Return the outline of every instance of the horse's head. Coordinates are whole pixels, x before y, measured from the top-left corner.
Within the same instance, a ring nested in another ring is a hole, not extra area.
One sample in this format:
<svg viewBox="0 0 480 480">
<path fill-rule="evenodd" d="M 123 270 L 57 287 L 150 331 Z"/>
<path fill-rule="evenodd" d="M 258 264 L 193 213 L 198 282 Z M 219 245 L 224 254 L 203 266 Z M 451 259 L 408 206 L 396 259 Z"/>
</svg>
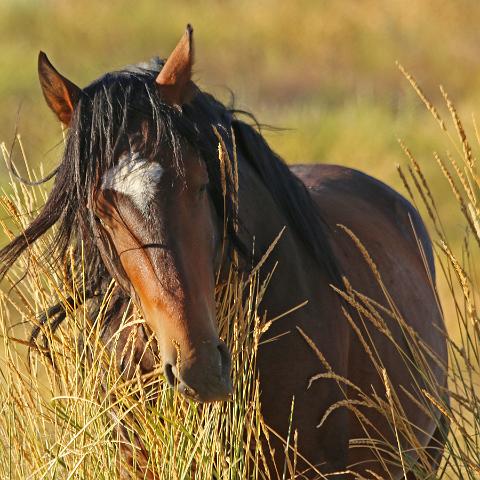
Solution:
<svg viewBox="0 0 480 480">
<path fill-rule="evenodd" d="M 57 72 L 42 53 L 39 59 L 39 71 L 42 88 L 48 104 L 64 124 L 71 126 L 71 135 L 81 162 L 92 162 L 92 166 L 79 165 L 80 177 L 85 177 L 86 203 L 92 217 L 92 231 L 96 238 L 101 256 L 110 273 L 141 307 L 145 320 L 157 337 L 167 380 L 186 395 L 199 401 L 226 400 L 231 394 L 230 353 L 218 334 L 214 297 L 216 258 L 220 241 L 218 220 L 209 194 L 209 175 L 201 152 L 183 134 L 173 135 L 166 118 L 181 118 L 183 106 L 195 96 L 196 88 L 190 79 L 193 56 L 192 31 L 190 26 L 157 76 L 145 75 L 132 86 L 127 74 L 109 77 L 82 90 Z M 97 124 L 99 116 L 103 132 L 95 130 L 91 125 Z M 155 108 L 144 108 L 147 101 Z M 185 130 L 192 128 L 185 120 Z"/>
</svg>

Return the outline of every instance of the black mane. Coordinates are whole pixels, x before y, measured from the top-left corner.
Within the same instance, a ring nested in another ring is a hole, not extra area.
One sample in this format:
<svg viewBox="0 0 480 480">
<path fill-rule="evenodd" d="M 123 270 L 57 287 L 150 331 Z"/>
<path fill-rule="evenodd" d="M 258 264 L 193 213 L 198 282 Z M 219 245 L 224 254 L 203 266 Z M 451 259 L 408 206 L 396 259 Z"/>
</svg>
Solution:
<svg viewBox="0 0 480 480">
<path fill-rule="evenodd" d="M 56 223 L 58 228 L 45 256 L 56 261 L 64 258 L 71 244 L 79 252 L 82 247 L 89 252 L 85 267 L 86 288 L 90 295 L 104 291 L 111 279 L 101 259 L 99 248 L 103 239 L 91 206 L 103 174 L 121 153 L 134 145 L 142 147 L 147 156 L 154 157 L 161 147 L 168 146 L 172 151 L 178 176 L 184 175 L 180 143 L 185 140 L 199 150 L 206 163 L 210 179 L 212 200 L 219 218 L 227 218 L 227 232 L 231 245 L 246 256 L 249 252 L 240 240 L 235 225 L 242 225 L 242 218 L 236 218 L 236 209 L 228 193 L 225 204 L 221 185 L 222 181 L 218 158 L 218 138 L 214 131 L 215 127 L 231 157 L 234 149 L 233 132 L 238 150 L 255 170 L 276 202 L 285 214 L 292 229 L 310 251 L 313 257 L 329 274 L 334 283 L 338 283 L 339 275 L 329 242 L 327 229 L 305 187 L 291 172 L 282 159 L 271 150 L 258 128 L 240 119 L 245 113 L 225 106 L 208 94 L 200 92 L 191 103 L 180 110 L 164 104 L 157 93 L 155 79 L 163 64 L 158 58 L 148 63 L 130 66 L 121 71 L 108 73 L 85 88 L 75 110 L 67 136 L 65 151 L 57 172 L 53 188 L 42 211 L 26 230 L 0 251 L 0 279 L 4 276 L 22 252 Z M 227 193 L 235 188 L 232 179 L 226 176 Z M 133 132 L 139 132 L 142 120 L 141 135 L 132 136 Z M 40 333 L 38 328 L 33 333 L 34 338 Z M 252 115 L 247 114 L 247 118 L 256 122 Z"/>
</svg>

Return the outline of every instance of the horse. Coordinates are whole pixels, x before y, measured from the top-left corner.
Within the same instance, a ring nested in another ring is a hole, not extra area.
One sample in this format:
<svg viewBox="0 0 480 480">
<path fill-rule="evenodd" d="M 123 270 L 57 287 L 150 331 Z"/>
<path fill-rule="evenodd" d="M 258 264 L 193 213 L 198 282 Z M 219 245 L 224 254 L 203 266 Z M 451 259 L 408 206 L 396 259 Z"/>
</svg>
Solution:
<svg viewBox="0 0 480 480">
<path fill-rule="evenodd" d="M 105 339 L 113 334 L 130 299 L 137 305 L 154 336 L 167 382 L 195 402 L 221 402 L 232 398 L 230 352 L 218 335 L 214 297 L 216 271 L 225 271 L 236 256 L 239 270 L 247 272 L 284 230 L 261 270 L 274 273 L 260 308 L 274 319 L 259 348 L 257 363 L 262 414 L 267 424 L 279 436 L 270 438 L 275 451 L 269 472 L 281 471 L 286 453 L 281 441 L 292 431 L 298 431 L 298 478 L 319 478 L 338 471 L 337 478 L 352 478 L 356 475 L 411 479 L 421 454 L 410 451 L 411 464 L 401 465 L 371 446 L 352 445 L 352 440 L 368 437 L 377 442 L 401 443 L 386 416 L 359 401 L 337 409 L 357 387 L 388 402 L 385 378 L 395 391 L 405 419 L 414 427 L 415 442 L 426 451 L 433 471 L 438 467 L 445 441 L 441 421 L 422 406 L 422 389 L 431 392 L 446 387 L 447 353 L 443 318 L 435 296 L 435 269 L 431 241 L 419 213 L 405 198 L 385 184 L 355 169 L 325 164 L 288 166 L 269 146 L 253 114 L 227 107 L 192 81 L 194 58 L 193 30 L 189 25 L 167 60 L 154 59 L 106 74 L 82 89 L 57 71 L 43 52 L 39 53 L 38 72 L 45 101 L 67 130 L 64 154 L 54 174 L 54 185 L 42 210 L 25 230 L 0 251 L 0 273 L 3 277 L 22 252 L 56 224 L 57 230 L 48 254 L 62 259 L 71 246 L 88 252 L 85 268 L 86 296 L 93 299 L 115 280 L 117 287 L 104 328 Z M 365 306 L 378 306 L 389 334 L 368 320 L 368 308 L 355 312 L 347 292 L 362 292 Z M 429 374 L 413 367 L 416 357 L 411 344 L 411 330 L 428 351 L 424 361 Z M 235 175 L 222 174 L 218 152 L 219 144 L 237 163 Z M 358 331 L 369 337 L 383 368 L 376 369 Z M 153 372 L 157 360 L 149 355 L 137 355 L 142 372 Z M 66 316 L 57 305 L 48 313 L 54 330 Z M 141 353 L 149 335 L 139 336 L 135 348 Z M 377 282 L 362 250 L 366 251 L 381 281 Z M 387 313 L 394 307 L 404 324 Z M 38 326 L 31 334 L 34 342 L 41 333 Z"/>
</svg>

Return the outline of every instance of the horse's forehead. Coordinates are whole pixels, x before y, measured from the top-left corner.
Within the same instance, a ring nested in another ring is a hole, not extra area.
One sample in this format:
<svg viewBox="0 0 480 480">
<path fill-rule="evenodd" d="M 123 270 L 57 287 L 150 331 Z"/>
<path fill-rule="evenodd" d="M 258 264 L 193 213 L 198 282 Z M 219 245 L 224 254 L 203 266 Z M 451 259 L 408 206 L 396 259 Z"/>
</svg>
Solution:
<svg viewBox="0 0 480 480">
<path fill-rule="evenodd" d="M 107 170 L 103 176 L 102 181 L 102 190 L 111 190 L 128 196 L 142 212 L 146 212 L 148 207 L 155 195 L 158 184 L 164 172 L 164 168 L 158 163 L 142 157 L 139 153 L 130 153 L 121 156 L 116 165 Z"/>
</svg>

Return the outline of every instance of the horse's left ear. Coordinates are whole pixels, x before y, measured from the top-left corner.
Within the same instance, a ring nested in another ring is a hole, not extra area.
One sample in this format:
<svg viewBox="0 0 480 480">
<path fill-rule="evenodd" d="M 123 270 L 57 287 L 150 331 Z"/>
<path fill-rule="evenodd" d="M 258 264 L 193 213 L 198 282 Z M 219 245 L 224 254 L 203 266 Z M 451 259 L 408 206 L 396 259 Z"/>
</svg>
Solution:
<svg viewBox="0 0 480 480">
<path fill-rule="evenodd" d="M 196 88 L 191 80 L 194 59 L 193 30 L 191 25 L 187 25 L 186 31 L 171 54 L 166 61 L 156 80 L 159 92 L 163 100 L 167 103 L 171 105 L 181 106 L 191 100 L 195 94 Z"/>
<path fill-rule="evenodd" d="M 74 109 L 81 95 L 82 90 L 72 82 L 58 72 L 53 66 L 44 52 L 40 52 L 38 59 L 38 71 L 41 87 L 46 101 L 48 105 L 58 118 L 65 126 L 69 126 Z"/>
</svg>

